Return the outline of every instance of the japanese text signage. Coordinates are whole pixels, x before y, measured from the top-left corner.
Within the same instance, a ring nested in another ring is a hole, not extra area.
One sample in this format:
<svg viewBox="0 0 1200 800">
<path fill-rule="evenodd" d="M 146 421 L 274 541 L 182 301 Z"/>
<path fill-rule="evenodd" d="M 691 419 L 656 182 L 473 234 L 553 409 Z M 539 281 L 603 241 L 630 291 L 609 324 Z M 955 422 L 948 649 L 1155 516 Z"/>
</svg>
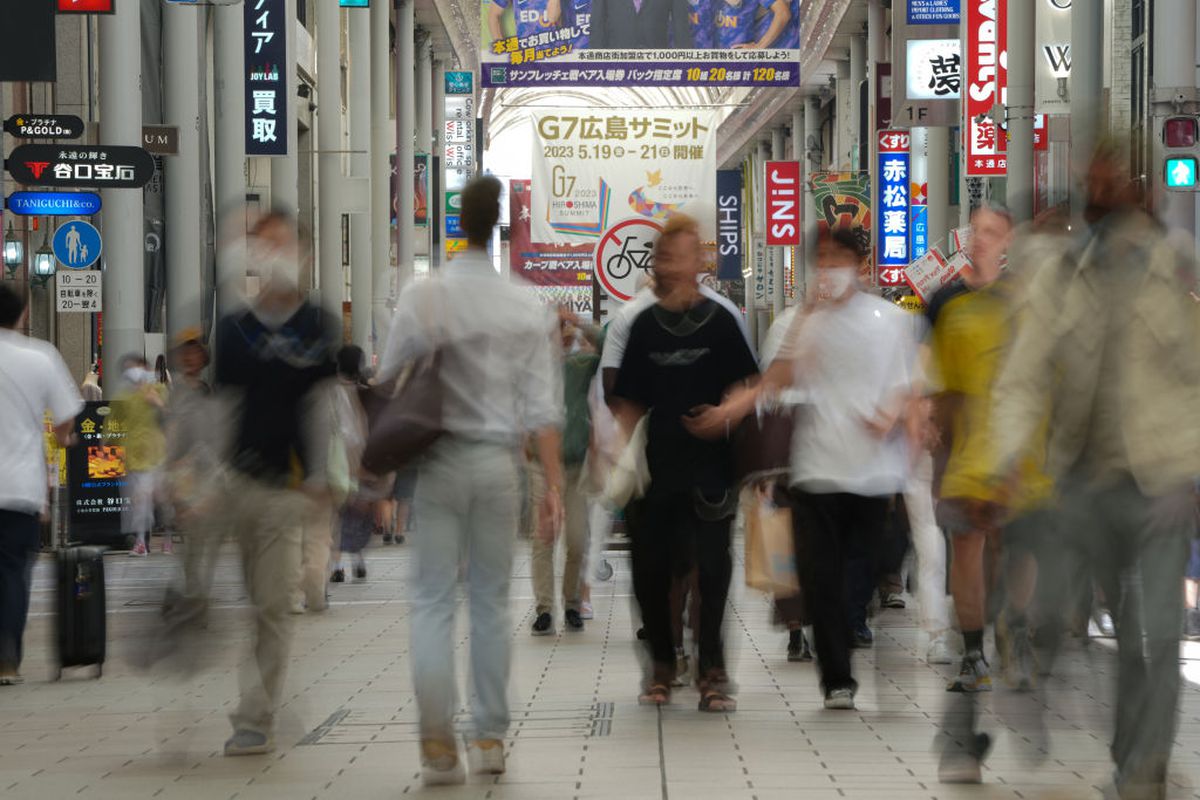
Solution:
<svg viewBox="0 0 1200 800">
<path fill-rule="evenodd" d="M 77 116 L 71 115 L 15 115 L 4 121 L 3 130 L 16 138 L 37 138 L 76 139 L 83 135 L 85 128 L 83 120 Z"/>
<path fill-rule="evenodd" d="M 907 21 L 909 25 L 950 24 L 958 24 L 960 20 L 960 0 L 908 0 L 907 7 Z"/>
<path fill-rule="evenodd" d="M 88 192 L 31 192 L 21 191 L 11 194 L 7 201 L 7 208 L 14 214 L 25 216 L 89 216 L 99 213 L 102 203 L 99 195 Z"/>
<path fill-rule="evenodd" d="M 744 246 L 743 229 L 743 178 L 741 169 L 719 170 L 717 176 L 717 278 L 724 281 L 741 280 L 743 276 Z"/>
<path fill-rule="evenodd" d="M 74 312 L 91 313 L 100 312 L 102 308 L 102 287 L 101 272 L 96 269 L 77 272 L 57 272 L 56 277 L 56 307 L 59 312 Z"/>
<path fill-rule="evenodd" d="M 932 39 L 928 40 L 910 40 L 907 44 L 907 79 L 906 92 L 907 98 L 924 100 L 939 99 L 954 100 L 960 97 L 962 77 L 961 43 L 956 39 Z"/>
<path fill-rule="evenodd" d="M 967 51 L 965 55 L 966 76 L 963 108 L 965 116 L 966 148 L 966 175 L 971 176 L 1003 176 L 1007 169 L 1005 133 L 997 123 L 985 117 L 998 105 L 1004 105 L 1006 98 L 1006 20 L 1007 0 L 967 0 L 966 24 Z"/>
<path fill-rule="evenodd" d="M 800 0 L 690 0 L 561 0 L 486 0 L 480 4 L 482 29 L 481 84 L 485 89 L 512 86 L 596 86 L 795 87 L 799 85 Z"/>
<path fill-rule="evenodd" d="M 72 538 L 118 534 L 122 531 L 122 512 L 130 500 L 126 490 L 125 441 L 127 433 L 119 421 L 105 422 L 111 419 L 111 406 L 106 402 L 87 402 L 75 422 L 75 432 L 78 442 L 67 450 L 67 482 L 70 507 L 68 517 Z"/>
<path fill-rule="evenodd" d="M 588 315 L 592 314 L 593 282 L 593 249 L 591 245 L 558 245 L 533 242 L 530 238 L 531 207 L 531 185 L 529 181 L 511 180 L 509 199 L 510 225 L 509 256 L 511 273 L 533 287 L 540 298 L 557 306 L 565 305 L 578 314 Z M 447 197 L 447 213 L 457 215 L 461 208 L 458 193 Z"/>
<path fill-rule="evenodd" d="M 562 109 L 536 109 L 533 114 L 534 141 L 532 203 L 532 237 L 534 241 L 579 244 L 598 241 L 615 224 L 632 217 L 661 223 L 678 210 L 698 219 L 704 241 L 715 240 L 716 138 L 719 119 L 712 110 L 652 109 L 594 109 L 566 108 Z"/>
<path fill-rule="evenodd" d="M 880 222 L 877 235 L 878 284 L 885 286 L 895 286 L 904 284 L 904 269 L 910 261 L 909 241 L 910 225 L 910 134 L 902 131 L 881 131 L 878 136 L 878 213 Z"/>
<path fill-rule="evenodd" d="M 19 184 L 65 188 L 141 188 L 154 176 L 155 164 L 153 159 L 143 148 L 122 146 L 105 146 L 73 147 L 37 144 L 20 146 L 14 149 L 6 161 L 8 171 Z"/>
<path fill-rule="evenodd" d="M 443 146 L 441 156 L 443 172 L 442 190 L 445 202 L 449 203 L 450 197 L 459 197 L 459 193 L 476 171 L 477 156 L 476 149 L 476 118 L 473 73 L 468 71 L 456 71 L 445 73 L 445 85 Z M 456 212 L 444 215 L 445 248 L 448 254 L 462 251 L 467 246 L 459 224 L 460 218 Z"/>
<path fill-rule="evenodd" d="M 286 75 L 294 66 L 287 64 L 287 40 L 289 24 L 294 24 L 286 17 L 286 0 L 244 0 L 245 62 L 246 75 L 245 94 L 246 154 L 250 156 L 285 156 L 288 151 L 288 98 Z"/>
<path fill-rule="evenodd" d="M 445 93 L 459 95 L 473 95 L 473 81 L 474 73 L 470 71 L 448 71 L 444 73 L 445 81 Z"/>
<path fill-rule="evenodd" d="M 798 246 L 800 242 L 800 214 L 801 200 L 799 163 L 792 161 L 766 162 L 766 245 L 771 246 Z"/>
</svg>

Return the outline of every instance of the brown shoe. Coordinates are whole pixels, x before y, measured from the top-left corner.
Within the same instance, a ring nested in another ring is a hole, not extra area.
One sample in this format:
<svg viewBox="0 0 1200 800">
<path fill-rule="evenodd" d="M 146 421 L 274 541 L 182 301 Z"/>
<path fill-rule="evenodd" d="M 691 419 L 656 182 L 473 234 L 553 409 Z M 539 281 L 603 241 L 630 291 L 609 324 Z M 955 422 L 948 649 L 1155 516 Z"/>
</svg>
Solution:
<svg viewBox="0 0 1200 800">
<path fill-rule="evenodd" d="M 457 748 L 453 740 L 427 739 L 421 741 L 421 762 L 423 783 L 428 786 L 460 784 L 465 783 L 465 773 L 457 752 Z"/>
</svg>

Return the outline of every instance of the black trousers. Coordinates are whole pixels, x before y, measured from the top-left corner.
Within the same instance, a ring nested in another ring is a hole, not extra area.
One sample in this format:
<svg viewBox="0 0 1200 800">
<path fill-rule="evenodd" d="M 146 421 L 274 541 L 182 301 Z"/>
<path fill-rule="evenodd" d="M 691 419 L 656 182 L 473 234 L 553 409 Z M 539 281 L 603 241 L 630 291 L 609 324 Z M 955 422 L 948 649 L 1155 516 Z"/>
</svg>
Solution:
<svg viewBox="0 0 1200 800">
<path fill-rule="evenodd" d="M 634 593 L 641 611 L 646 643 L 652 663 L 653 681 L 668 682 L 675 676 L 675 653 L 670 598 L 673 583 L 696 567 L 700 600 L 699 627 L 699 675 L 725 668 L 722 626 L 732 572 L 732 559 L 730 551 L 730 515 L 712 519 L 714 508 L 692 492 L 656 492 L 652 486 L 646 497 L 630 505 L 626 512 L 631 536 L 631 560 Z"/>
<path fill-rule="evenodd" d="M 0 669 L 16 671 L 22 661 L 23 649 L 23 638 L 29 606 L 32 570 L 39 546 L 40 525 L 37 515 L 0 509 Z"/>
<path fill-rule="evenodd" d="M 852 631 L 847 611 L 850 598 L 861 596 L 863 589 L 860 583 L 873 586 L 871 574 L 852 567 L 870 561 L 878 548 L 885 524 L 888 502 L 886 497 L 866 497 L 844 493 L 814 494 L 792 488 L 794 529 L 797 553 L 805 554 L 797 565 L 813 624 L 814 642 L 822 686 L 826 692 L 841 688 L 857 688 L 851 669 L 851 651 Z"/>
</svg>

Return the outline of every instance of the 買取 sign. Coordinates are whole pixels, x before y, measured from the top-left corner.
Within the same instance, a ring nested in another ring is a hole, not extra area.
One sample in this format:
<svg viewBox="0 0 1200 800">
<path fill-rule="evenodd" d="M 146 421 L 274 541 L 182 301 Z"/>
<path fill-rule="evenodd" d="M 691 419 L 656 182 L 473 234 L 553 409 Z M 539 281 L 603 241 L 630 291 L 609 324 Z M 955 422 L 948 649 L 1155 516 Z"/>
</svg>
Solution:
<svg viewBox="0 0 1200 800">
<path fill-rule="evenodd" d="M 246 154 L 252 156 L 283 156 L 288 154 L 288 96 L 285 70 L 295 68 L 287 63 L 287 44 L 288 28 L 292 23 L 286 16 L 286 0 L 244 0 L 245 61 L 246 77 L 245 86 Z"/>
<path fill-rule="evenodd" d="M 960 20 L 960 0 L 908 0 L 907 9 L 907 24 L 912 25 L 945 24 L 958 24 Z"/>
<path fill-rule="evenodd" d="M 910 262 L 909 237 L 910 144 L 910 134 L 903 131 L 881 131 L 878 135 L 878 177 L 879 191 L 878 200 L 877 255 L 878 279 L 881 286 L 897 286 L 904 284 L 904 269 Z"/>
<path fill-rule="evenodd" d="M 33 192 L 19 191 L 9 196 L 6 205 L 12 213 L 24 216 L 91 216 L 100 212 L 102 204 L 100 196 L 89 192 Z"/>
</svg>

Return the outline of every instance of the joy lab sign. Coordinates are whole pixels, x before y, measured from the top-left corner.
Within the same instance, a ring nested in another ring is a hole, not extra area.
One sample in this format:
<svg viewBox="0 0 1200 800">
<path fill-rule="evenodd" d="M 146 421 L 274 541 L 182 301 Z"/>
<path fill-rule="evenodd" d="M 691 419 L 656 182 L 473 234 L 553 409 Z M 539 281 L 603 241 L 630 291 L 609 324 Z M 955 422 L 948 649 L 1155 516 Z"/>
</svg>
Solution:
<svg viewBox="0 0 1200 800">
<path fill-rule="evenodd" d="M 800 242 L 800 176 L 799 161 L 774 161 L 766 163 L 766 209 L 767 215 L 766 242 L 767 246 L 798 246 Z"/>
<path fill-rule="evenodd" d="M 998 124 L 986 117 L 996 105 L 1005 105 L 1007 84 L 1006 19 L 1007 0 L 966 0 L 967 49 L 965 54 L 966 84 L 963 106 L 965 118 L 966 146 L 966 174 L 973 177 L 1004 176 L 1007 168 L 1005 134 Z"/>
</svg>

